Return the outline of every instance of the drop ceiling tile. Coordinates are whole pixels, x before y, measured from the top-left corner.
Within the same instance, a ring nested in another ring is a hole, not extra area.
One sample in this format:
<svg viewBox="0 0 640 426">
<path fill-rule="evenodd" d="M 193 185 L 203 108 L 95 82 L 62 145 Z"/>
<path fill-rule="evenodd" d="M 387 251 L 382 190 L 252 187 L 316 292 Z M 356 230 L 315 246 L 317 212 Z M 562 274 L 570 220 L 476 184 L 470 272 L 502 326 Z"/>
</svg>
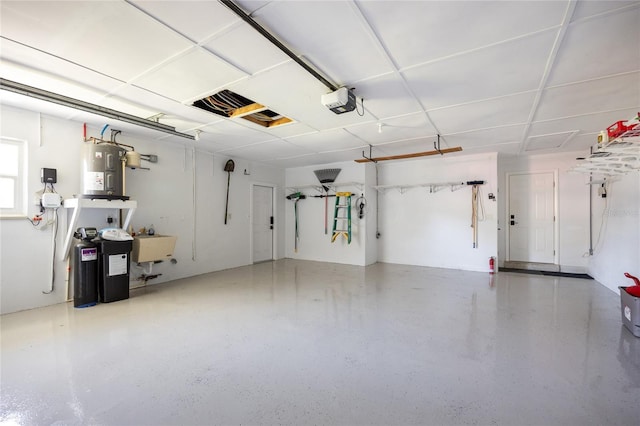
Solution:
<svg viewBox="0 0 640 426">
<path fill-rule="evenodd" d="M 288 124 L 278 126 L 266 129 L 265 131 L 277 138 L 286 138 L 317 132 L 317 130 L 310 127 L 305 124 L 296 122 L 293 122 Z"/>
<path fill-rule="evenodd" d="M 212 1 L 190 1 L 186 0 L 176 1 L 165 1 L 131 0 L 131 3 L 164 24 L 194 41 L 199 43 L 231 25 L 236 25 L 241 19 L 221 3 Z"/>
<path fill-rule="evenodd" d="M 581 83 L 555 87 L 547 89 L 543 92 L 539 108 L 533 120 L 538 121 L 587 114 L 595 112 L 636 108 L 640 105 L 640 72 L 589 81 Z"/>
<path fill-rule="evenodd" d="M 99 103 L 110 108 L 124 110 L 132 105 L 137 105 L 142 111 L 150 111 L 151 113 L 142 118 L 146 118 L 160 114 L 171 117 L 182 117 L 202 124 L 215 122 L 223 120 L 223 117 L 217 116 L 189 105 L 185 105 L 152 92 L 139 87 L 127 85 L 123 85 L 113 92 Z M 146 112 L 141 112 L 134 115 L 146 114 Z"/>
<path fill-rule="evenodd" d="M 584 155 L 588 155 L 590 147 L 594 146 L 597 140 L 597 134 L 581 134 L 575 136 L 565 143 L 562 150 L 571 151 L 584 151 Z"/>
<path fill-rule="evenodd" d="M 563 118 L 554 120 L 535 122 L 530 126 L 529 134 L 533 136 L 568 131 L 579 130 L 583 133 L 597 133 L 605 129 L 610 125 L 618 121 L 631 119 L 638 112 L 637 109 L 625 109 L 627 110 L 611 111 L 602 113 L 588 114 L 580 116 Z"/>
<path fill-rule="evenodd" d="M 338 85 L 347 85 L 351 82 L 392 71 L 390 65 L 368 33 L 362 30 L 362 24 L 350 2 L 334 1 L 306 1 L 302 2 L 272 2 L 255 12 L 252 16 L 272 34 L 295 53 L 303 57 L 322 74 Z"/>
<path fill-rule="evenodd" d="M 471 130 L 526 123 L 536 94 L 531 92 L 457 106 L 429 111 L 429 115 L 441 134 L 449 134 Z"/>
<path fill-rule="evenodd" d="M 283 62 L 291 60 L 288 56 L 270 42 L 263 36 L 247 24 L 242 23 L 220 33 L 210 41 L 203 45 L 203 47 L 229 63 L 249 74 L 254 74 L 264 69 L 272 67 Z"/>
<path fill-rule="evenodd" d="M 464 150 L 468 150 L 483 147 L 493 147 L 495 151 L 499 151 L 501 146 L 505 144 L 520 143 L 525 129 L 525 125 L 513 125 L 503 127 L 466 132 L 454 134 L 445 134 L 444 137 L 449 147 L 456 146 L 461 146 Z"/>
<path fill-rule="evenodd" d="M 536 151 L 547 150 L 560 147 L 567 141 L 574 136 L 575 136 L 574 132 L 562 132 L 564 133 L 547 134 L 549 135 L 532 136 L 528 137 L 525 144 L 525 151 L 529 152 Z"/>
<path fill-rule="evenodd" d="M 80 65 L 124 81 L 131 79 L 167 59 L 191 47 L 190 42 L 125 2 L 100 1 L 84 2 L 44 1 L 0 1 L 2 36 L 52 54 Z"/>
<path fill-rule="evenodd" d="M 354 83 L 355 93 L 360 97 L 364 99 L 364 103 L 366 110 L 376 117 L 380 119 L 422 111 L 420 104 L 407 89 L 402 81 L 401 77 L 395 73 L 393 73 L 371 79 Z"/>
<path fill-rule="evenodd" d="M 627 10 L 597 18 L 571 24 L 564 39 L 548 81 L 548 86 L 596 78 L 640 69 L 640 7 L 632 10 Z"/>
<path fill-rule="evenodd" d="M 104 94 L 122 85 L 121 81 L 95 72 L 41 51 L 33 49 L 10 40 L 2 39 L 0 47 L 0 59 L 2 63 L 2 77 L 41 89 L 87 101 L 92 102 Z"/>
<path fill-rule="evenodd" d="M 338 128 L 360 122 L 372 121 L 373 117 L 366 111 L 362 117 L 355 111 L 337 115 L 321 104 L 321 96 L 331 91 L 294 62 L 288 62 L 269 70 L 250 77 L 227 87 L 234 92 L 266 106 L 280 114 L 319 130 Z M 362 112 L 360 100 L 358 100 L 358 111 Z"/>
<path fill-rule="evenodd" d="M 214 93 L 223 87 L 246 76 L 246 75 L 213 55 L 199 48 L 195 48 L 184 54 L 179 56 L 158 68 L 136 79 L 135 85 L 175 100 L 181 102 L 195 101 L 204 95 Z"/>
<path fill-rule="evenodd" d="M 390 118 L 372 122 L 345 127 L 348 132 L 358 137 L 365 142 L 373 145 L 409 139 L 421 138 L 427 136 L 435 136 L 437 133 L 428 120 L 425 113 L 421 112 L 400 117 Z"/>
<path fill-rule="evenodd" d="M 463 103 L 538 89 L 550 51 L 556 36 L 556 31 L 547 31 L 526 38 L 517 40 L 408 70 L 402 71 L 410 87 L 427 109 Z"/>
<path fill-rule="evenodd" d="M 310 164 L 326 164 L 342 162 L 347 161 L 353 161 L 356 159 L 361 158 L 362 154 L 361 149 L 347 149 L 345 150 L 328 152 L 316 154 L 315 162 Z M 337 179 L 339 183 L 341 179 Z"/>
<path fill-rule="evenodd" d="M 2 70 L 2 78 L 39 89 L 70 97 L 76 99 L 91 103 L 97 103 L 104 95 L 104 90 L 99 88 L 80 84 L 69 79 L 65 76 L 55 75 L 2 59 L 0 63 Z M 115 87 L 119 82 L 105 78 L 96 82 L 104 87 L 108 86 Z"/>
<path fill-rule="evenodd" d="M 639 5 L 637 1 L 578 1 L 576 5 L 571 21 L 574 22 L 586 18 L 605 13 L 613 10 L 630 6 L 638 7 Z"/>
<path fill-rule="evenodd" d="M 261 161 L 264 163 L 276 167 L 283 168 L 300 167 L 316 165 L 325 164 L 329 163 L 331 161 L 325 160 L 324 156 L 329 154 L 320 154 L 312 153 L 314 154 L 309 154 L 294 156 L 287 158 L 276 159 L 267 161 Z"/>
<path fill-rule="evenodd" d="M 355 136 L 341 129 L 318 132 L 285 139 L 292 144 L 314 152 L 326 152 L 364 147 L 367 144 Z"/>
<path fill-rule="evenodd" d="M 385 46 L 391 53 L 397 65 L 402 68 L 520 36 L 533 32 L 559 25 L 562 20 L 566 6 L 566 2 L 520 2 L 486 1 L 480 2 L 468 1 L 464 2 L 430 1 L 379 1 L 358 3 L 367 19 L 382 39 Z M 499 62 L 491 65 L 497 67 Z"/>
<path fill-rule="evenodd" d="M 495 147 L 487 146 L 467 150 L 467 153 L 471 154 L 493 152 L 497 152 L 503 156 L 517 156 L 521 154 L 520 150 L 521 144 L 519 143 L 509 143 L 500 145 L 498 150 L 496 151 Z"/>
<path fill-rule="evenodd" d="M 227 150 L 224 151 L 225 155 L 233 156 L 236 155 L 242 158 L 252 161 L 267 161 L 277 159 L 290 157 L 296 155 L 310 154 L 313 151 L 289 143 L 282 140 L 276 140 Z"/>
<path fill-rule="evenodd" d="M 158 113 L 159 111 L 149 106 L 143 105 L 133 101 L 116 97 L 106 97 L 95 103 L 100 106 L 129 114 L 144 119 L 148 118 Z M 161 124 L 165 122 L 160 119 Z"/>
<path fill-rule="evenodd" d="M 236 147 L 240 147 L 268 141 L 275 139 L 269 133 L 247 127 L 230 119 L 224 119 L 224 120 L 211 124 L 203 126 L 199 129 L 205 133 L 214 135 L 219 139 L 232 142 Z"/>
<path fill-rule="evenodd" d="M 195 146 L 203 149 L 209 152 L 218 152 L 228 150 L 234 148 L 236 148 L 240 145 L 235 137 L 228 137 L 222 136 L 218 133 L 207 132 L 205 128 L 205 131 L 199 135 L 199 140 L 194 142 Z"/>
</svg>

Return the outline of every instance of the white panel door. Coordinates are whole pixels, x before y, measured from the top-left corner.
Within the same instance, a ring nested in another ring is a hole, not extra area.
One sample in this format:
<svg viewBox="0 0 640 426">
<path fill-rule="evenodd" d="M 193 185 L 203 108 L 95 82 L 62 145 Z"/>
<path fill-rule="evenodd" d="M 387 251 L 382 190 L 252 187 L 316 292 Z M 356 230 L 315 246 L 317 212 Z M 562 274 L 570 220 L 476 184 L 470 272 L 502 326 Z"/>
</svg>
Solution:
<svg viewBox="0 0 640 426">
<path fill-rule="evenodd" d="M 509 211 L 507 219 L 507 226 L 509 226 L 509 261 L 515 261 L 546 263 L 554 263 L 555 257 L 554 241 L 555 219 L 554 195 L 555 191 L 554 173 L 550 172 L 543 173 L 509 175 Z"/>
<path fill-rule="evenodd" d="M 253 189 L 252 216 L 253 258 L 254 263 L 273 260 L 273 188 L 254 184 Z"/>
</svg>

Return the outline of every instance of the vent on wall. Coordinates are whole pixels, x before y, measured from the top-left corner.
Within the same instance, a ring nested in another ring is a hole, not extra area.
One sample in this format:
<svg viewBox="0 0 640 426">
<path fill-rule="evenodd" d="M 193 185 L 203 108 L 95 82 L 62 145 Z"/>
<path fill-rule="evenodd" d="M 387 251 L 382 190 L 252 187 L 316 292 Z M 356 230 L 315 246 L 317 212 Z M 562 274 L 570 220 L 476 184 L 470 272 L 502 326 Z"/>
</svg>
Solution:
<svg viewBox="0 0 640 426">
<path fill-rule="evenodd" d="M 265 106 L 226 89 L 204 98 L 193 103 L 193 106 L 224 117 L 231 118 L 241 118 L 263 127 L 269 128 L 286 124 L 293 121 L 269 109 Z"/>
</svg>

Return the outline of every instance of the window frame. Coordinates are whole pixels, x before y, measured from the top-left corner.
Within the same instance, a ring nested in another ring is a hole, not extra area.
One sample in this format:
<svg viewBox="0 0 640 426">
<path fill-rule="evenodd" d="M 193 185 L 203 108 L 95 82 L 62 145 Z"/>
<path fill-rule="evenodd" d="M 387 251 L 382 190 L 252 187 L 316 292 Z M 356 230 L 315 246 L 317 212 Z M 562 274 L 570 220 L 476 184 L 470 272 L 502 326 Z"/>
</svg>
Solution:
<svg viewBox="0 0 640 426">
<path fill-rule="evenodd" d="M 6 178 L 13 179 L 15 183 L 14 188 L 14 208 L 0 208 L 0 219 L 21 218 L 27 217 L 27 187 L 28 183 L 27 150 L 28 145 L 26 140 L 8 137 L 4 136 L 0 136 L 0 144 L 12 145 L 18 147 L 18 170 L 16 176 L 0 174 L 0 178 Z"/>
</svg>

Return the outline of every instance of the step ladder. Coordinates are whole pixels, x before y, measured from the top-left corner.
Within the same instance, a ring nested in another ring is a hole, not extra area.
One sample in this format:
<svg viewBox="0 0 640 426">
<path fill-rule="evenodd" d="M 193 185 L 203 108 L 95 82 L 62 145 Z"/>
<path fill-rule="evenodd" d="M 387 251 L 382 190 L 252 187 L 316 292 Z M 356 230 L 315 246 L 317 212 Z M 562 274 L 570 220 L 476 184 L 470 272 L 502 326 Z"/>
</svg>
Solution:
<svg viewBox="0 0 640 426">
<path fill-rule="evenodd" d="M 336 192 L 336 200 L 334 213 L 333 230 L 331 241 L 333 244 L 338 236 L 343 235 L 347 240 L 349 245 L 351 242 L 351 200 L 352 192 Z"/>
</svg>

